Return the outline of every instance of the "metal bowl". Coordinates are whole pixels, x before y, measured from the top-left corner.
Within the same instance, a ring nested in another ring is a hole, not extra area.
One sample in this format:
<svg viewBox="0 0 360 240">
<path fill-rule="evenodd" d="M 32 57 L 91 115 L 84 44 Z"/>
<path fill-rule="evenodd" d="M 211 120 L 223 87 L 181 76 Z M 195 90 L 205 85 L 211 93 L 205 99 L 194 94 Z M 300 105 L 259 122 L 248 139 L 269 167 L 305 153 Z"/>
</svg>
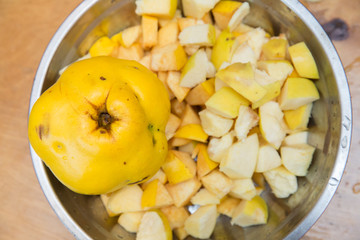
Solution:
<svg viewBox="0 0 360 240">
<path fill-rule="evenodd" d="M 304 235 L 320 216 L 328 205 L 337 188 L 346 164 L 350 145 L 352 122 L 351 103 L 348 85 L 344 70 L 335 49 L 321 26 L 303 5 L 296 0 L 250 0 L 251 14 L 246 20 L 249 25 L 264 27 L 267 31 L 277 34 L 280 32 L 285 33 L 291 43 L 305 41 L 313 54 L 319 68 L 320 78 L 316 83 L 322 98 L 314 103 L 310 125 L 309 143 L 316 147 L 314 159 L 307 176 L 298 178 L 299 190 L 287 199 L 276 199 L 268 189 L 264 196 L 270 208 L 269 221 L 266 225 L 244 228 L 230 225 L 229 220 L 224 217 L 218 219 L 212 239 L 297 239 Z M 111 35 L 128 26 L 138 23 L 140 19 L 134 14 L 135 6 L 134 1 L 126 0 L 85 0 L 71 13 L 58 30 L 49 44 L 40 63 L 34 82 L 31 96 L 30 109 L 41 94 L 57 80 L 59 70 L 85 54 L 96 39 L 105 34 Z M 30 146 L 34 167 L 41 186 L 50 204 L 65 226 L 79 239 L 135 239 L 135 235 L 127 232 L 116 223 L 117 219 L 108 217 L 98 196 L 86 196 L 77 194 L 64 187 L 53 175 Z"/>
</svg>

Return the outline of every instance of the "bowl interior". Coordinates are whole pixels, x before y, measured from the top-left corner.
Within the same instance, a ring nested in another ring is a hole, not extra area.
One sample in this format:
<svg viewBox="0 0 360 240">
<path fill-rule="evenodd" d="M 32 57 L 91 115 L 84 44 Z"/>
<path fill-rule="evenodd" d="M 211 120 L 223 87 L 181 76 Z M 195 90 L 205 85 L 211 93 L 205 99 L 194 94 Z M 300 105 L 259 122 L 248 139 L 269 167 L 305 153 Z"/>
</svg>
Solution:
<svg viewBox="0 0 360 240">
<path fill-rule="evenodd" d="M 251 15 L 245 19 L 250 26 L 261 26 L 269 32 L 274 34 L 285 33 L 291 44 L 301 41 L 306 42 L 314 56 L 320 72 L 320 80 L 315 81 L 322 98 L 314 104 L 309 130 L 310 132 L 309 143 L 317 148 L 307 177 L 298 178 L 299 190 L 287 199 L 276 199 L 268 188 L 263 195 L 269 206 L 270 211 L 268 224 L 244 229 L 240 227 L 230 225 L 229 220 L 225 217 L 219 217 L 213 236 L 214 239 L 278 239 L 285 238 L 304 221 L 324 193 L 336 161 L 339 145 L 341 129 L 340 98 L 335 74 L 323 45 L 309 28 L 308 24 L 285 4 L 288 1 L 256 0 L 251 0 Z M 134 14 L 135 6 L 134 2 L 129 0 L 98 0 L 86 5 L 88 7 L 68 26 L 68 30 L 59 43 L 50 61 L 43 81 L 40 85 L 43 92 L 56 81 L 60 69 L 87 53 L 90 46 L 99 37 L 105 35 L 111 35 L 126 27 L 140 22 L 140 18 Z M 59 215 L 67 213 L 85 234 L 78 238 L 107 239 L 135 239 L 135 235 L 127 232 L 117 224 L 117 218 L 109 218 L 98 196 L 87 196 L 76 194 L 65 187 L 52 175 L 51 171 L 45 168 L 52 189 L 64 209 L 55 209 Z M 295 237 L 300 238 L 308 229 L 303 229 Z M 322 213 L 317 213 L 317 218 Z"/>
</svg>

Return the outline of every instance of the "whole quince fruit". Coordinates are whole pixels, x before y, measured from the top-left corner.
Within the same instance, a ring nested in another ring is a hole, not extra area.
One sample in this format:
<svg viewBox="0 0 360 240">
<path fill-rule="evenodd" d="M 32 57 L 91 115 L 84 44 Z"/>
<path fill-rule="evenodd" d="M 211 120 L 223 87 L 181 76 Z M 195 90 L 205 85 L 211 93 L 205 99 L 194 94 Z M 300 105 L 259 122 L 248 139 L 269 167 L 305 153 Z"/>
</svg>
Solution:
<svg viewBox="0 0 360 240">
<path fill-rule="evenodd" d="M 170 102 L 165 88 L 156 75 L 135 61 L 122 60 L 110 57 L 96 57 L 73 63 L 65 70 L 56 83 L 44 92 L 33 106 L 29 117 L 28 132 L 30 142 L 33 148 L 39 156 L 63 184 L 75 192 L 83 194 L 101 194 L 114 191 L 126 185 L 136 184 L 145 181 L 157 172 L 165 160 L 167 152 L 167 140 L 165 136 L 165 128 L 170 112 Z"/>
</svg>

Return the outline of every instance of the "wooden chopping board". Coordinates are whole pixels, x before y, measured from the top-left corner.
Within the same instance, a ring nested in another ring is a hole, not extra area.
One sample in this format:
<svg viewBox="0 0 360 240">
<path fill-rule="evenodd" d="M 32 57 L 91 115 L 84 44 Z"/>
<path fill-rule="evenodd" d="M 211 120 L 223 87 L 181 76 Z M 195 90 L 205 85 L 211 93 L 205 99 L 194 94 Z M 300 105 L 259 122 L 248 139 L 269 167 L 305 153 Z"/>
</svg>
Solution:
<svg viewBox="0 0 360 240">
<path fill-rule="evenodd" d="M 27 120 L 29 99 L 34 76 L 44 50 L 54 33 L 69 13 L 82 1 L 78 0 L 0 0 L 0 240 L 15 240 L 26 239 L 30 240 L 47 239 L 75 239 L 62 224 L 51 208 L 42 192 L 35 175 L 30 156 L 27 137 Z M 360 74 L 360 0 L 325 0 L 315 3 L 304 2 L 322 24 L 334 18 L 342 18 L 349 27 L 349 37 L 342 41 L 333 41 L 347 71 L 353 102 L 354 124 L 352 146 L 350 156 L 343 179 L 338 190 L 326 211 L 302 239 L 360 239 L 360 161 L 356 161 L 360 151 L 358 147 L 360 142 L 360 103 L 360 82 L 357 78 Z"/>
</svg>

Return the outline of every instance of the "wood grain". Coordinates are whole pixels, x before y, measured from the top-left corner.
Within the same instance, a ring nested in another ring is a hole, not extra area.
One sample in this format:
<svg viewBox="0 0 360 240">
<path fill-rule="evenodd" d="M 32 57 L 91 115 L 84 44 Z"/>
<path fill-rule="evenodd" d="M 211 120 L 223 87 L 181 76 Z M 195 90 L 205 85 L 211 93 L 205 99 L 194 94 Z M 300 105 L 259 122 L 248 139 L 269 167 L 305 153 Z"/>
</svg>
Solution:
<svg viewBox="0 0 360 240">
<path fill-rule="evenodd" d="M 56 239 L 60 240 L 69 239 L 74 239 L 56 216 L 42 192 L 33 169 L 29 151 L 27 136 L 27 120 L 29 99 L 34 76 L 41 57 L 50 39 L 65 18 L 81 0 L 0 0 L 0 107 L 0 208 L 0 239 Z"/>
<path fill-rule="evenodd" d="M 27 137 L 27 120 L 29 99 L 34 76 L 43 52 L 55 31 L 70 12 L 79 4 L 82 0 L 0 0 L 0 126 L 0 239 L 4 240 L 35 239 L 74 239 L 57 217 L 46 200 L 37 181 L 31 162 Z M 304 2 L 322 24 L 334 18 L 340 18 L 346 21 L 350 30 L 350 36 L 347 40 L 334 42 L 345 67 L 351 90 L 353 105 L 354 123 L 352 145 L 349 160 L 342 181 L 338 190 L 326 211 L 302 239 L 360 239 L 360 161 L 356 161 L 359 155 L 360 133 L 360 82 L 357 78 L 360 74 L 360 0 L 323 0 L 317 3 Z"/>
</svg>

